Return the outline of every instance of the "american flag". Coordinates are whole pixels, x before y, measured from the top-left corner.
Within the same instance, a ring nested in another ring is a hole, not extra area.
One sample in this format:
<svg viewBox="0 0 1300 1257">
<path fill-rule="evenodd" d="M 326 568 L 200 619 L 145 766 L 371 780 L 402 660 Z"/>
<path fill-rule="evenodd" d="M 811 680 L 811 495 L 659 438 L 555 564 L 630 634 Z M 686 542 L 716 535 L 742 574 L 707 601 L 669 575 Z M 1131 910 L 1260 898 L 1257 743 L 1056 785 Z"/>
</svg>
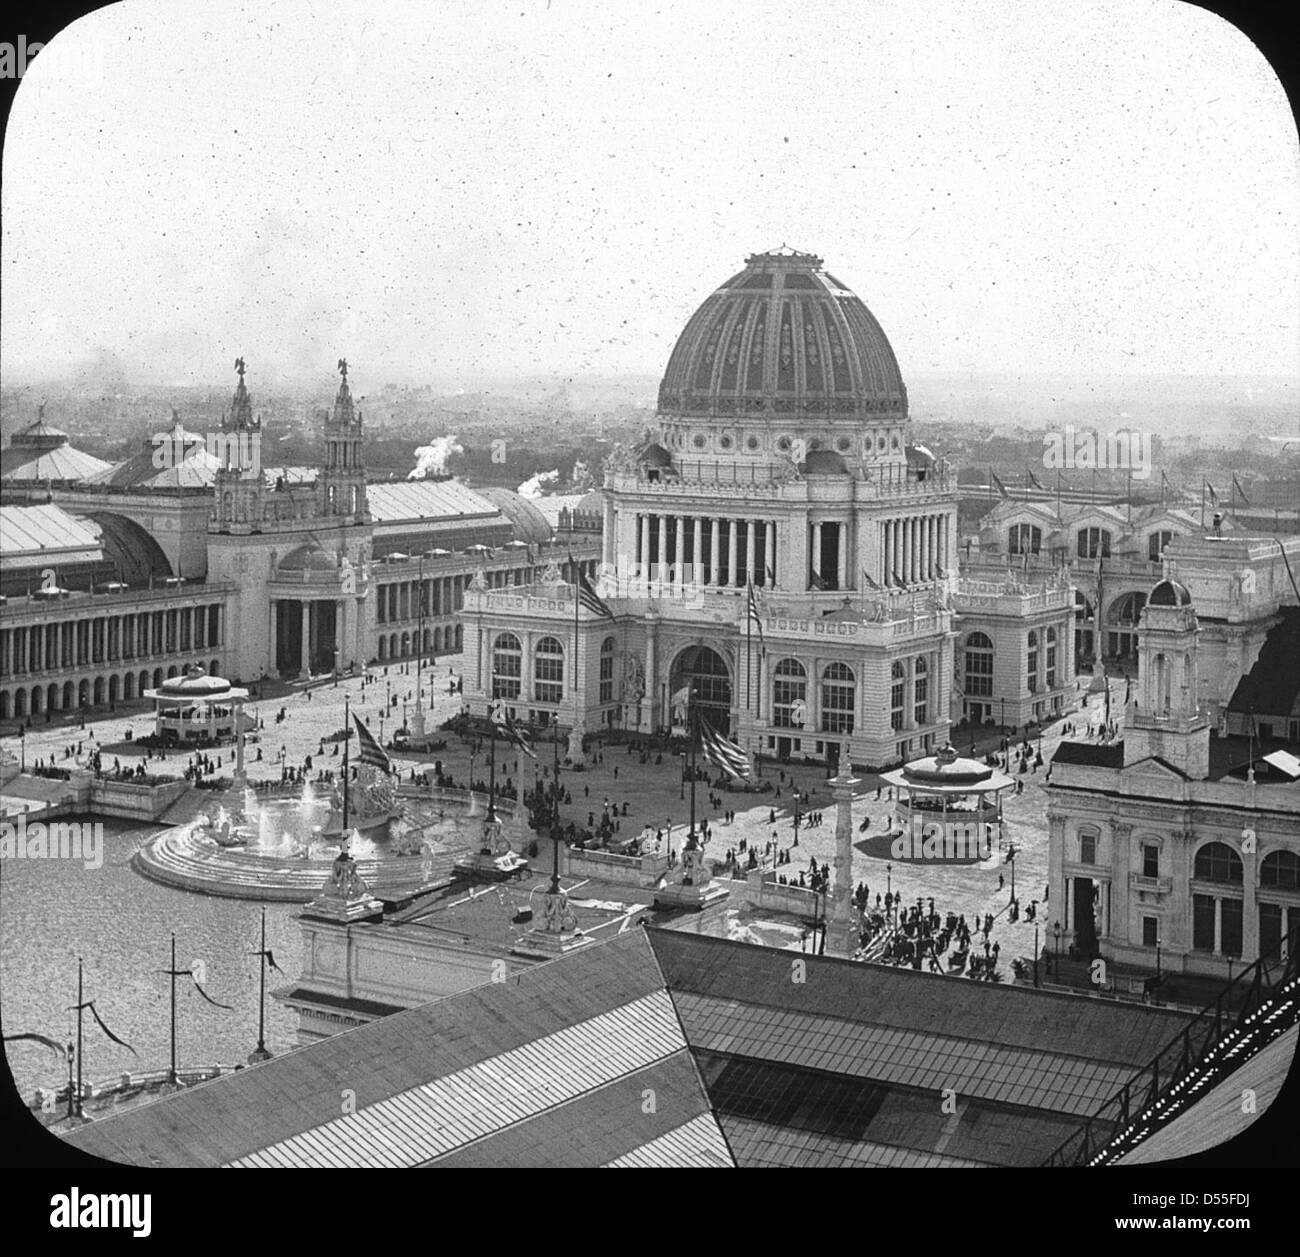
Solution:
<svg viewBox="0 0 1300 1257">
<path fill-rule="evenodd" d="M 706 721 L 701 721 L 700 730 L 701 747 L 707 759 L 733 776 L 748 781 L 751 777 L 751 768 L 748 755 L 740 746 L 724 737 Z"/>
<path fill-rule="evenodd" d="M 358 733 L 358 757 L 361 763 L 367 764 L 379 769 L 386 774 L 391 774 L 392 766 L 389 757 L 359 717 L 353 713 Z"/>
<path fill-rule="evenodd" d="M 570 553 L 569 558 L 570 564 L 576 576 L 578 603 L 583 607 L 604 618 L 615 619 L 614 613 L 598 595 Z"/>
<path fill-rule="evenodd" d="M 751 580 L 748 586 L 747 601 L 747 614 L 750 621 L 755 625 L 760 641 L 760 645 L 765 647 L 762 625 L 762 620 L 756 591 Z"/>
<path fill-rule="evenodd" d="M 489 718 L 507 739 L 532 759 L 536 760 L 537 756 L 526 736 L 506 710 L 503 704 L 498 704 L 489 709 Z"/>
</svg>

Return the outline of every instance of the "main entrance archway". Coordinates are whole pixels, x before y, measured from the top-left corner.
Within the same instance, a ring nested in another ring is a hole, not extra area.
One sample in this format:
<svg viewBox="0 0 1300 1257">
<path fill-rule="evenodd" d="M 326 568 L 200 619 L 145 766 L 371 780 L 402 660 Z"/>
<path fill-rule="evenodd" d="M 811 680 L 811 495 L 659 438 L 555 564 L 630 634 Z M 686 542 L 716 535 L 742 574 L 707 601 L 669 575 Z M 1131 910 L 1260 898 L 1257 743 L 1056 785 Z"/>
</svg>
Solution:
<svg viewBox="0 0 1300 1257">
<path fill-rule="evenodd" d="M 730 716 L 732 704 L 732 680 L 726 661 L 719 653 L 706 646 L 687 647 L 677 657 L 672 666 L 668 691 L 668 705 L 671 706 L 671 696 L 687 686 L 691 686 L 697 711 L 700 717 L 725 736 L 730 736 Z M 671 710 L 667 715 L 671 721 Z"/>
</svg>

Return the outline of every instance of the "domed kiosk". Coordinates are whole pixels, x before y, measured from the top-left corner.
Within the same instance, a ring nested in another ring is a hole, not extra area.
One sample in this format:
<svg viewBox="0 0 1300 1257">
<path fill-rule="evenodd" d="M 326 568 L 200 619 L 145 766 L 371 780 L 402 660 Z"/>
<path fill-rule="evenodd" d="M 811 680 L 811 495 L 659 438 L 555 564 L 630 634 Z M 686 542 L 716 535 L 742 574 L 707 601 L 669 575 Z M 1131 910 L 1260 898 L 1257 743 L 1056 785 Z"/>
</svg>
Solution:
<svg viewBox="0 0 1300 1257">
<path fill-rule="evenodd" d="M 241 708 L 249 696 L 248 690 L 234 685 L 225 678 L 208 674 L 200 663 L 189 667 L 184 675 L 168 679 L 155 689 L 144 690 L 143 697 L 155 703 L 155 734 L 164 743 L 185 745 L 212 745 L 235 738 Z"/>
<path fill-rule="evenodd" d="M 882 779 L 897 789 L 895 814 L 900 827 L 891 853 L 899 860 L 937 859 L 972 862 L 990 857 L 994 838 L 1002 842 L 1002 794 L 1015 786 L 1015 778 L 978 760 L 959 757 L 950 743 L 934 754 L 906 763 L 902 768 L 882 774 Z"/>
</svg>

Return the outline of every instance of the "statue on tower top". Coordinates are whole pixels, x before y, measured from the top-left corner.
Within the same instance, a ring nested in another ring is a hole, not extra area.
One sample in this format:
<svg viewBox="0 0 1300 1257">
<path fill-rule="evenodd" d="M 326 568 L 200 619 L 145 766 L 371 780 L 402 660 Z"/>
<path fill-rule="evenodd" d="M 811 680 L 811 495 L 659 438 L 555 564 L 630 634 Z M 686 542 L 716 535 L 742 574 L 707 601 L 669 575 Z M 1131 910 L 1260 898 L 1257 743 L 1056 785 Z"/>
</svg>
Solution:
<svg viewBox="0 0 1300 1257">
<path fill-rule="evenodd" d="M 235 368 L 242 381 L 245 372 L 245 359 L 241 356 L 235 360 Z"/>
<path fill-rule="evenodd" d="M 338 361 L 337 368 L 344 379 L 346 380 L 348 368 L 347 360 L 341 357 Z"/>
</svg>

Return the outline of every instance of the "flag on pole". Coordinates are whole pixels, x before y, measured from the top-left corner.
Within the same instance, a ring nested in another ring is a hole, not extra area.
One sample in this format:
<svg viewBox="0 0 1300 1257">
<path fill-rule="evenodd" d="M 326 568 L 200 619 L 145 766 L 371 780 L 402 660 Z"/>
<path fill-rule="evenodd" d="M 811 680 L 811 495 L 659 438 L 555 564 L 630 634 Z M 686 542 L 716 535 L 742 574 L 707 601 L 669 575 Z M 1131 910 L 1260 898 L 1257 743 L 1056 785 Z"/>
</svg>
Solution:
<svg viewBox="0 0 1300 1257">
<path fill-rule="evenodd" d="M 684 720 L 690 697 L 690 687 L 688 683 L 670 696 L 670 712 L 673 719 L 677 718 L 678 713 L 681 713 Z"/>
<path fill-rule="evenodd" d="M 765 644 L 762 625 L 762 620 L 756 591 L 751 580 L 748 586 L 747 599 L 747 615 L 757 631 L 761 647 L 765 648 Z"/>
<path fill-rule="evenodd" d="M 1211 506 L 1217 508 L 1218 502 L 1218 496 L 1213 486 L 1206 480 L 1205 485 L 1208 493 Z"/>
<path fill-rule="evenodd" d="M 990 476 L 993 484 L 997 489 L 1000 495 L 1005 498 L 1010 496 L 1006 487 L 999 477 L 990 468 Z"/>
<path fill-rule="evenodd" d="M 1232 481 L 1235 492 L 1240 495 L 1243 505 L 1250 507 L 1250 502 L 1245 493 L 1235 472 L 1232 475 Z"/>
<path fill-rule="evenodd" d="M 526 755 L 535 760 L 537 756 L 524 732 L 507 713 L 502 720 L 497 722 L 508 740 Z"/>
<path fill-rule="evenodd" d="M 701 748 L 708 760 L 733 776 L 745 780 L 750 780 L 752 772 L 748 755 L 739 745 L 724 737 L 706 721 L 700 721 Z"/>
<path fill-rule="evenodd" d="M 611 620 L 615 618 L 614 614 L 605 602 L 600 598 L 570 552 L 569 560 L 575 574 L 577 587 L 577 598 L 579 605 L 600 616 Z"/>
<path fill-rule="evenodd" d="M 893 579 L 896 585 L 902 588 L 907 588 L 908 586 L 906 581 L 899 574 L 895 568 L 893 571 Z"/>
<path fill-rule="evenodd" d="M 388 755 L 356 713 L 352 714 L 357 727 L 359 744 L 358 755 L 360 762 L 376 768 L 391 776 L 392 766 Z"/>
<path fill-rule="evenodd" d="M 865 569 L 862 569 L 862 575 L 867 588 L 874 591 L 879 591 L 881 588 L 874 580 Z"/>
<path fill-rule="evenodd" d="M 1044 490 L 1044 486 L 1040 483 L 1031 470 L 1027 469 L 1027 473 L 1028 479 L 1033 488 L 1041 491 Z"/>
<path fill-rule="evenodd" d="M 940 579 L 946 579 L 947 573 L 945 568 L 940 564 L 936 563 L 935 566 L 936 573 Z"/>
<path fill-rule="evenodd" d="M 825 591 L 828 587 L 825 581 L 815 569 L 812 572 L 810 580 L 813 589 L 820 591 Z"/>
</svg>

